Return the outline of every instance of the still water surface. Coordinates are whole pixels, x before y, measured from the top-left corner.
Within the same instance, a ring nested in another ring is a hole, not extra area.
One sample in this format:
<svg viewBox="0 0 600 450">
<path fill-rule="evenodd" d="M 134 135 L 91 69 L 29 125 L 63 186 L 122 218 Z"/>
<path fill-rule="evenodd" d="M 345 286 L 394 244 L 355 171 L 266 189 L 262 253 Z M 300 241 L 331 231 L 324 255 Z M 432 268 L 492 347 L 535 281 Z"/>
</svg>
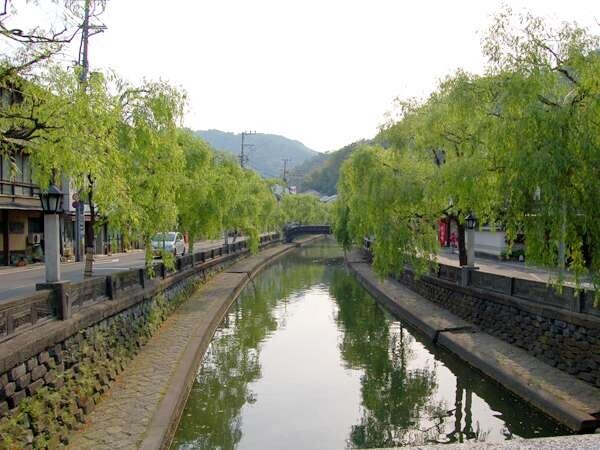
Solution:
<svg viewBox="0 0 600 450">
<path fill-rule="evenodd" d="M 340 249 L 330 240 L 297 250 L 265 270 L 231 308 L 212 341 L 199 370 L 173 444 L 175 449 L 331 449 L 388 447 L 413 444 L 466 442 L 470 440 L 499 441 L 516 437 L 537 437 L 564 434 L 568 432 L 447 353 L 425 344 L 421 337 L 383 310 L 344 268 Z"/>
</svg>

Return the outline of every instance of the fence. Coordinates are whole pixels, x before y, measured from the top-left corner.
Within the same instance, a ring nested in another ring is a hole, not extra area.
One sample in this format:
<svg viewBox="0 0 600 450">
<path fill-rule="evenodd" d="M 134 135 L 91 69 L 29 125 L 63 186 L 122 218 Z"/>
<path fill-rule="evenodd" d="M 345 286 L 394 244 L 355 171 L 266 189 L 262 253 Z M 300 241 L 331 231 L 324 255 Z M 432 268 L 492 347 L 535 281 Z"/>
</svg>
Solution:
<svg viewBox="0 0 600 450">
<path fill-rule="evenodd" d="M 206 269 L 234 258 L 250 251 L 246 241 L 238 241 L 176 258 L 173 270 L 168 270 L 162 262 L 154 263 L 155 277 L 149 277 L 145 268 L 137 268 L 100 277 L 94 277 L 77 283 L 65 282 L 54 289 L 43 289 L 30 296 L 0 303 L 0 342 L 4 342 L 23 332 L 53 320 L 66 320 L 79 311 L 100 302 L 113 300 L 125 295 L 129 295 L 132 291 L 140 292 L 144 289 L 156 289 L 162 281 L 174 277 L 184 277 L 197 270 Z M 260 235 L 260 249 L 281 240 L 279 233 Z"/>
<path fill-rule="evenodd" d="M 570 286 L 562 286 L 559 291 L 556 286 L 547 283 L 495 274 L 467 268 L 439 264 L 436 269 L 428 276 L 464 288 L 473 288 L 479 290 L 483 295 L 487 292 L 492 296 L 496 294 L 527 301 L 542 306 L 548 306 L 567 311 L 600 317 L 600 309 L 594 306 L 595 292 L 583 289 L 576 289 Z M 368 258 L 372 260 L 372 241 L 365 238 L 363 244 L 363 249 L 366 253 Z"/>
</svg>

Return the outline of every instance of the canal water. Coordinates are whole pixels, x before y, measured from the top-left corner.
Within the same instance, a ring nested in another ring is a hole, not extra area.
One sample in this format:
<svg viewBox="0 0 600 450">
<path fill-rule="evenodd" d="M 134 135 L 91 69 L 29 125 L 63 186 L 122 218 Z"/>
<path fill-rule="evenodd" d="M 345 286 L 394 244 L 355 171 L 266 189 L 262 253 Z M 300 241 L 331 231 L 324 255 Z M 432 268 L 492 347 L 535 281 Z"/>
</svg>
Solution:
<svg viewBox="0 0 600 450">
<path fill-rule="evenodd" d="M 316 244 L 296 250 L 268 268 L 251 283 L 232 307 L 212 340 L 197 375 L 172 446 L 176 449 L 330 449 L 387 447 L 431 443 L 453 443 L 479 440 L 495 442 L 518 437 L 529 438 L 565 434 L 569 432 L 449 354 L 429 345 L 413 330 L 408 329 L 377 304 L 345 269 L 340 248 L 332 240 L 323 240 Z"/>
</svg>

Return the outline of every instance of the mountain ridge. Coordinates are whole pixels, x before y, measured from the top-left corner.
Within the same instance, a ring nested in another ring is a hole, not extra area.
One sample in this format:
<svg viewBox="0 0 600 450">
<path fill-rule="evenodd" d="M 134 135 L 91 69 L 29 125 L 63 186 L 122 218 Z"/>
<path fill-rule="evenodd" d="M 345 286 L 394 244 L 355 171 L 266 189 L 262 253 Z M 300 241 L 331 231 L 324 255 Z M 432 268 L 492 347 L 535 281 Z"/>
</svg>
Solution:
<svg viewBox="0 0 600 450">
<path fill-rule="evenodd" d="M 266 177 L 281 177 L 283 170 L 283 159 L 288 159 L 288 169 L 293 169 L 320 153 L 308 147 L 299 141 L 275 134 L 267 133 L 254 133 L 246 136 L 245 143 L 252 145 L 252 148 L 246 148 L 249 152 L 249 162 L 248 166 L 253 168 L 262 175 Z M 198 130 L 194 132 L 215 149 L 239 156 L 241 145 L 241 133 L 228 132 L 215 129 Z"/>
</svg>

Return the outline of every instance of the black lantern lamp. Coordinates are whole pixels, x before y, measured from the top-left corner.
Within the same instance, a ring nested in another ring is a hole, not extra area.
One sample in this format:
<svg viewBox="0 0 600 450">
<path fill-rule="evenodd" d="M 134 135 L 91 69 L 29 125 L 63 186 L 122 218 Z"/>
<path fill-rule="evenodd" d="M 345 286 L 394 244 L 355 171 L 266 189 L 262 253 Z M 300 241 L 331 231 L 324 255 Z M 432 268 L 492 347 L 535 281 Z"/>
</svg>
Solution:
<svg viewBox="0 0 600 450">
<path fill-rule="evenodd" d="M 475 229 L 476 223 L 476 218 L 470 212 L 465 218 L 466 228 L 470 230 L 471 230 Z"/>
<path fill-rule="evenodd" d="M 62 200 L 63 193 L 58 187 L 52 184 L 46 192 L 40 192 L 39 194 L 42 207 L 44 214 L 56 214 L 61 212 Z"/>
</svg>

